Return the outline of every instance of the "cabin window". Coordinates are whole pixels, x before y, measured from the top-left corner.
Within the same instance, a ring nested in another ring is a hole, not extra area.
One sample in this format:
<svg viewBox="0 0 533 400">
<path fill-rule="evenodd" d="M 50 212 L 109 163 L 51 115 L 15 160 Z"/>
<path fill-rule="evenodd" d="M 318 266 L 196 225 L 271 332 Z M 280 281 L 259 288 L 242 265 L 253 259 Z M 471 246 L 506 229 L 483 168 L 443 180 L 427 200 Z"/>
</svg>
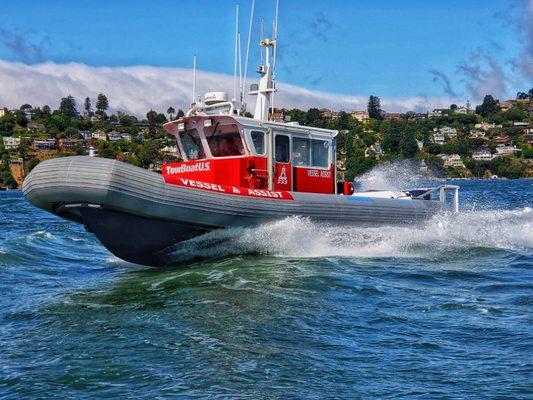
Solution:
<svg viewBox="0 0 533 400">
<path fill-rule="evenodd" d="M 189 129 L 191 130 L 180 131 L 179 136 L 181 144 L 185 153 L 186 158 L 189 160 L 194 160 L 201 159 L 205 158 L 205 153 L 203 150 L 200 137 L 196 129 Z"/>
<path fill-rule="evenodd" d="M 240 133 L 237 126 L 232 124 L 228 125 L 219 126 L 216 123 L 215 126 L 207 128 L 204 131 L 211 153 L 215 157 L 221 157 L 240 156 L 245 154 L 244 147 Z"/>
<path fill-rule="evenodd" d="M 328 141 L 322 140 L 317 140 L 313 139 L 311 142 L 311 164 L 313 167 L 328 168 L 329 166 L 329 145 Z"/>
<path fill-rule="evenodd" d="M 275 158 L 276 162 L 288 163 L 290 159 L 290 141 L 288 136 L 282 135 L 276 135 L 275 140 Z"/>
<path fill-rule="evenodd" d="M 293 165 L 298 167 L 305 167 L 310 165 L 310 140 L 305 138 L 293 137 Z"/>
<path fill-rule="evenodd" d="M 251 136 L 256 155 L 264 155 L 265 153 L 265 134 L 264 132 L 256 131 L 251 131 Z"/>
</svg>

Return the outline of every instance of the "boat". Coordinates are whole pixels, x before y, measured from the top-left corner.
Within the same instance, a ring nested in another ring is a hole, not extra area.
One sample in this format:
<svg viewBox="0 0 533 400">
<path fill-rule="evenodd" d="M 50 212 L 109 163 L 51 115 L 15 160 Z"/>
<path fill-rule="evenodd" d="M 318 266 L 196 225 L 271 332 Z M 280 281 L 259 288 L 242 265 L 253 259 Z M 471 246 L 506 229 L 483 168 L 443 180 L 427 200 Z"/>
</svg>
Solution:
<svg viewBox="0 0 533 400">
<path fill-rule="evenodd" d="M 82 224 L 114 255 L 124 260 L 144 265 L 159 266 L 172 263 L 172 253 L 177 245 L 215 230 L 239 227 L 252 227 L 293 216 L 299 216 L 326 224 L 370 226 L 381 225 L 412 224 L 414 229 L 423 221 L 440 212 L 458 211 L 458 186 L 450 185 L 401 191 L 379 190 L 355 192 L 353 182 L 337 181 L 336 141 L 337 131 L 273 120 L 275 84 L 273 69 L 277 39 L 275 34 L 272 39 L 261 39 L 265 63 L 258 68 L 259 83 L 251 85 L 249 94 L 257 97 L 253 116 L 246 116 L 246 107 L 236 90 L 231 100 L 225 92 L 208 92 L 199 100 L 194 94 L 190 109 L 185 116 L 165 124 L 164 129 L 174 136 L 182 161 L 163 164 L 161 174 L 118 161 L 91 156 L 76 156 L 47 160 L 35 167 L 23 182 L 23 194 L 30 203 L 60 217 Z"/>
</svg>

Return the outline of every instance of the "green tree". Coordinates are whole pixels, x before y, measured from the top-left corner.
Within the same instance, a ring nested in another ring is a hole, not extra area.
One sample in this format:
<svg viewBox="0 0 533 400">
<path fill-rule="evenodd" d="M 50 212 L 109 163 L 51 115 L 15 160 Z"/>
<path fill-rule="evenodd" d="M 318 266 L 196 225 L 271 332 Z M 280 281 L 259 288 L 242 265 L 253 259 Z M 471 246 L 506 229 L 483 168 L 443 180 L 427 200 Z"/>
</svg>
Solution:
<svg viewBox="0 0 533 400">
<path fill-rule="evenodd" d="M 499 107 L 498 106 L 498 102 L 494 99 L 492 95 L 485 95 L 484 99 L 482 104 L 476 107 L 476 113 L 481 115 L 485 117 L 489 116 L 498 112 Z"/>
<path fill-rule="evenodd" d="M 98 115 L 99 115 L 101 120 L 105 120 L 105 113 L 109 106 L 108 100 L 106 96 L 104 94 L 100 93 L 99 93 L 97 97 L 96 107 Z"/>
<path fill-rule="evenodd" d="M 178 111 L 176 117 L 178 119 L 184 117 L 185 115 L 184 111 L 182 109 L 178 109 Z"/>
<path fill-rule="evenodd" d="M 26 127 L 28 122 L 28 120 L 25 113 L 21 111 L 16 111 L 15 114 L 15 118 L 16 124 L 22 127 Z"/>
<path fill-rule="evenodd" d="M 410 130 L 405 130 L 400 141 L 400 151 L 402 156 L 409 158 L 414 157 L 419 151 L 418 147 L 414 133 Z"/>
<path fill-rule="evenodd" d="M 172 120 L 173 118 L 174 113 L 175 115 L 175 109 L 171 106 L 167 109 L 167 113 L 169 116 L 169 120 Z"/>
<path fill-rule="evenodd" d="M 76 104 L 75 99 L 70 94 L 68 97 L 62 98 L 60 104 L 59 108 L 59 112 L 64 116 L 68 118 L 73 118 L 77 115 Z"/>
<path fill-rule="evenodd" d="M 157 143 L 153 141 L 147 141 L 141 145 L 137 154 L 139 160 L 141 164 L 144 168 L 148 168 L 152 164 L 158 161 L 160 161 L 161 157 Z"/>
<path fill-rule="evenodd" d="M 374 119 L 382 120 L 383 118 L 383 112 L 381 109 L 380 98 L 376 96 L 372 95 L 369 98 L 367 110 L 368 112 L 369 118 Z"/>
<path fill-rule="evenodd" d="M 153 110 L 150 110 L 146 115 L 146 116 L 148 123 L 148 129 L 150 136 L 154 136 L 156 132 L 157 121 L 157 117 L 158 113 Z"/>
<path fill-rule="evenodd" d="M 88 115 L 89 115 L 92 109 L 91 101 L 89 97 L 86 97 L 84 101 L 84 108 L 87 114 Z"/>
</svg>

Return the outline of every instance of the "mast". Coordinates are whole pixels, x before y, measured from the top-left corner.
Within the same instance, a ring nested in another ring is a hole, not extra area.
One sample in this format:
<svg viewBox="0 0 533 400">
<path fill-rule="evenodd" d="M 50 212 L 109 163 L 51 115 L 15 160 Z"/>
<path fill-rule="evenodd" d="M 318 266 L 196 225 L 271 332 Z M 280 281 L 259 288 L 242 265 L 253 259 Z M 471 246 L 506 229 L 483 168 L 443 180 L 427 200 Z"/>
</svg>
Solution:
<svg viewBox="0 0 533 400">
<path fill-rule="evenodd" d="M 261 64 L 257 71 L 260 76 L 259 85 L 252 85 L 249 95 L 257 95 L 256 103 L 254 113 L 254 119 L 261 120 L 268 120 L 270 107 L 273 106 L 275 88 L 274 81 L 274 70 L 276 53 L 278 18 L 279 0 L 276 4 L 275 20 L 273 26 L 273 39 L 263 38 L 263 23 L 261 23 L 261 37 L 260 44 Z M 265 56 L 265 62 L 263 66 L 263 59 L 263 51 Z"/>
</svg>

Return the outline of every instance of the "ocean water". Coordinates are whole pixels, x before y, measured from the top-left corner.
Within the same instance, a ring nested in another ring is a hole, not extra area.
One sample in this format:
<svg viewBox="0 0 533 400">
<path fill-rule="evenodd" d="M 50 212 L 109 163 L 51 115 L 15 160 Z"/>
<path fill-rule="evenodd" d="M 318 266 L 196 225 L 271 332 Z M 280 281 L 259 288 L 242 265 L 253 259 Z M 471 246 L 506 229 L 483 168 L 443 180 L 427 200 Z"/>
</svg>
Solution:
<svg viewBox="0 0 533 400">
<path fill-rule="evenodd" d="M 109 254 L 83 227 L 42 212 L 27 203 L 19 192 L 0 192 L 0 398 L 230 398 L 277 399 L 304 398 L 533 399 L 533 180 L 460 182 L 463 213 L 456 215 L 441 215 L 417 227 L 344 228 L 336 229 L 293 218 L 255 228 L 212 233 L 176 249 L 174 268 L 156 269 L 126 263 Z"/>
</svg>

